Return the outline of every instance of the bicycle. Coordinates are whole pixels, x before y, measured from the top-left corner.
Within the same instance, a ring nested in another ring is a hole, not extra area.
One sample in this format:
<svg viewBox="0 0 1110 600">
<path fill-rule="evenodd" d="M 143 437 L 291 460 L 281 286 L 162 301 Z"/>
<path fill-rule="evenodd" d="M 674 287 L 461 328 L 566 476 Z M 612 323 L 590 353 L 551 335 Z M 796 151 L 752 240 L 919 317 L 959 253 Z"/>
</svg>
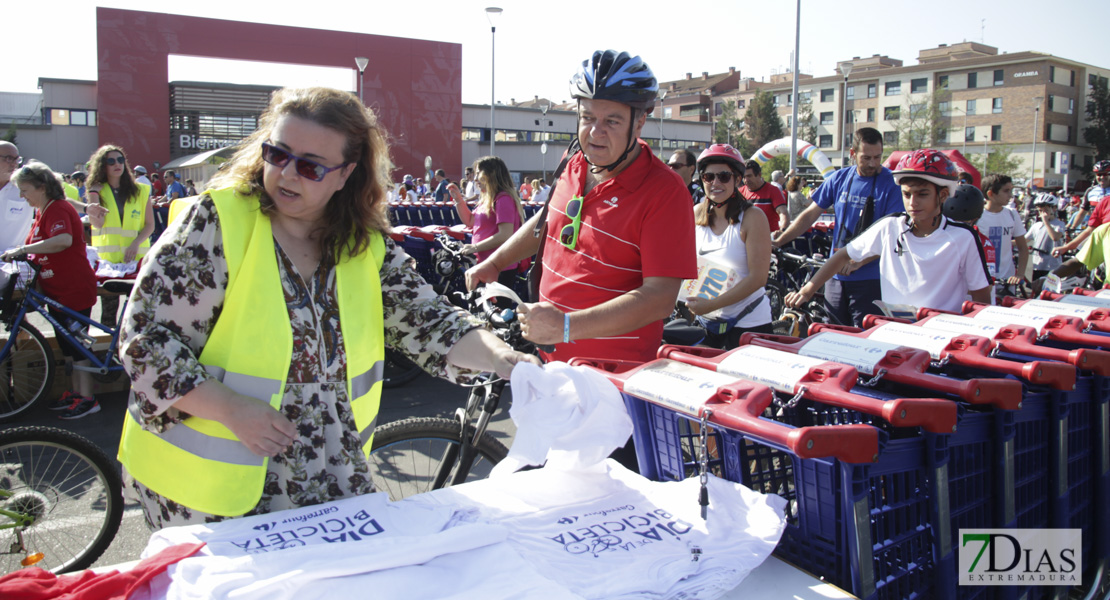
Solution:
<svg viewBox="0 0 1110 600">
<path fill-rule="evenodd" d="M 81 357 L 90 361 L 90 366 L 73 365 L 72 368 L 91 372 L 94 379 L 107 384 L 123 374 L 123 367 L 117 356 L 119 327 L 109 327 L 69 308 L 39 291 L 36 285 L 40 275 L 40 266 L 23 259 L 17 259 L 14 264 L 27 264 L 32 272 L 28 281 L 21 270 L 8 274 L 8 279 L 0 293 L 0 319 L 8 335 L 0 352 L 0 423 L 9 421 L 28 409 L 48 393 L 53 381 L 55 365 L 54 354 L 44 335 L 24 318 L 30 312 L 37 312 L 44 318 L 80 353 Z M 102 290 L 124 296 L 124 310 L 133 284 L 131 280 L 109 280 L 100 285 Z M 84 326 L 95 328 L 111 337 L 107 350 L 93 351 L 98 339 L 83 331 Z M 69 317 L 72 328 L 63 327 L 47 310 L 49 306 Z M 15 296 L 20 289 L 24 292 L 21 299 Z"/>
<path fill-rule="evenodd" d="M 778 317 L 772 322 L 772 328 L 775 334 L 797 337 L 806 337 L 810 323 L 821 323 L 843 325 L 840 321 L 824 307 L 823 291 L 818 290 L 804 306 L 793 308 L 785 308 L 779 313 L 772 313 Z M 812 279 L 813 275 L 825 264 L 824 260 L 817 259 L 777 250 L 776 255 L 779 261 L 779 269 L 789 268 L 787 272 L 790 289 L 798 290 Z"/>
<path fill-rule="evenodd" d="M 508 381 L 493 374 L 484 374 L 480 382 L 472 386 L 464 407 L 457 409 L 453 419 L 434 417 L 411 417 L 385 424 L 377 428 L 369 457 L 376 490 L 388 492 L 391 500 L 399 500 L 412 495 L 486 477 L 494 466 L 508 455 L 508 449 L 487 430 L 488 424 L 499 407 L 500 399 Z M 467 296 L 469 307 L 492 325 L 495 333 L 515 349 L 524 352 L 535 352 L 535 346 L 523 338 L 515 313 L 511 308 L 500 308 L 475 291 Z"/>
<path fill-rule="evenodd" d="M 121 523 L 123 510 L 122 482 L 116 463 L 90 441 L 72 432 L 48 427 L 19 427 L 0 431 L 0 574 L 6 574 L 27 566 L 36 566 L 54 573 L 64 573 L 88 568 L 102 555 L 114 538 Z"/>
</svg>

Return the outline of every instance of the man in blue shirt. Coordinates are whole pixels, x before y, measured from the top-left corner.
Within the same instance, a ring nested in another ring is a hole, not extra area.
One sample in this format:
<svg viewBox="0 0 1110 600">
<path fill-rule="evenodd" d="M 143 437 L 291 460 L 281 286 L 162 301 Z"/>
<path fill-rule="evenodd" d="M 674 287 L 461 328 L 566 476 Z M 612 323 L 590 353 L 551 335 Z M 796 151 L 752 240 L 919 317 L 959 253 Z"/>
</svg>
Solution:
<svg viewBox="0 0 1110 600">
<path fill-rule="evenodd" d="M 436 185 L 434 193 L 434 202 L 443 202 L 447 200 L 448 192 L 448 187 L 450 181 L 446 176 L 445 169 L 437 169 L 434 174 L 434 178 Z"/>
<path fill-rule="evenodd" d="M 781 247 L 807 231 L 830 206 L 834 208 L 836 226 L 833 231 L 833 252 L 844 246 L 873 223 L 884 216 L 904 211 L 900 188 L 895 182 L 890 170 L 882 166 L 883 142 L 881 133 L 874 128 L 864 127 L 855 132 L 850 154 L 854 167 L 840 169 L 813 192 L 812 202 L 773 242 L 774 247 Z M 881 313 L 873 301 L 881 299 L 878 262 L 872 259 L 861 263 L 852 262 L 825 285 L 825 308 L 843 323 L 860 326 L 865 315 Z"/>
</svg>

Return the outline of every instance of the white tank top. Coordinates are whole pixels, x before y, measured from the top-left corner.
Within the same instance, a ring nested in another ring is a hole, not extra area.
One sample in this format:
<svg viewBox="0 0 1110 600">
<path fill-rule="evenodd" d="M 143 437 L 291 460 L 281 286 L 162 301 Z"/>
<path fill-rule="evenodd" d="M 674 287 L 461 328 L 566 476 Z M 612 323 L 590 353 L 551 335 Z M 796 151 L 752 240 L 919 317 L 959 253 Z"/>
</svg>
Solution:
<svg viewBox="0 0 1110 600">
<path fill-rule="evenodd" d="M 739 222 L 726 228 L 721 235 L 716 235 L 709 226 L 696 226 L 696 238 L 697 250 L 699 254 L 733 270 L 738 275 L 737 286 L 748 276 L 747 253 L 746 246 L 741 237 L 741 230 L 744 214 L 741 213 Z M 737 322 L 736 326 L 746 328 L 758 326 L 771 322 L 772 318 L 769 299 L 764 295 L 757 307 Z M 722 309 L 722 318 L 733 318 L 758 297 L 764 294 L 764 290 L 760 289 L 741 301 Z"/>
</svg>

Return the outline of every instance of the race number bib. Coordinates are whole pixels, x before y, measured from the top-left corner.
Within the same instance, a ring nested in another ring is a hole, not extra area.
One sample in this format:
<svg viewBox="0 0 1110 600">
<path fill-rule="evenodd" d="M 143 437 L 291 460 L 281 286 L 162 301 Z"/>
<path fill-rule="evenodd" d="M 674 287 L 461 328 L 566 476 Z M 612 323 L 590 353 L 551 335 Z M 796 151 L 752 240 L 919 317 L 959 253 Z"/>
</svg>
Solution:
<svg viewBox="0 0 1110 600">
<path fill-rule="evenodd" d="M 679 300 L 684 301 L 690 297 L 713 299 L 719 296 L 736 285 L 740 279 L 736 272 L 729 267 L 704 256 L 698 255 L 698 274 L 696 279 L 685 280 L 680 290 Z M 722 313 L 721 309 L 702 315 L 710 320 L 720 317 Z"/>
</svg>

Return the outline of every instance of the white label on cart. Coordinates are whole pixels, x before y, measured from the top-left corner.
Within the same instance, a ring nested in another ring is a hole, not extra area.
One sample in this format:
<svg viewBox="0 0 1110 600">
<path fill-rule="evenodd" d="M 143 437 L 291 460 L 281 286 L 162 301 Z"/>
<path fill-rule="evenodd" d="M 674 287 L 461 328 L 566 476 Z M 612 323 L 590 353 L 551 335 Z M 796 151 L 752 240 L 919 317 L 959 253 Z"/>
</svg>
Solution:
<svg viewBox="0 0 1110 600">
<path fill-rule="evenodd" d="M 1097 292 L 1095 296 L 1098 297 L 1106 298 L 1110 298 L 1110 289 L 1102 289 Z"/>
<path fill-rule="evenodd" d="M 766 385 L 777 391 L 794 394 L 797 384 L 808 374 L 811 369 L 828 361 L 801 356 L 795 354 L 757 346 L 745 346 L 735 350 L 718 364 L 718 371 L 754 382 Z"/>
<path fill-rule="evenodd" d="M 1067 305 L 1055 302 L 1040 300 L 1027 300 L 1017 310 L 1053 316 L 1073 316 L 1086 320 L 1097 307 L 1074 305 Z"/>
<path fill-rule="evenodd" d="M 809 338 L 801 348 L 799 354 L 805 356 L 854 366 L 859 372 L 869 375 L 874 375 L 877 369 L 877 364 L 885 358 L 888 351 L 896 349 L 900 346 L 869 338 L 860 338 L 834 332 L 823 332 Z"/>
<path fill-rule="evenodd" d="M 883 341 L 898 345 L 903 345 L 928 351 L 934 360 L 939 360 L 943 351 L 947 348 L 953 338 L 961 334 L 949 331 L 931 330 L 916 326 L 899 323 L 885 323 L 874 329 L 869 337 L 870 340 Z"/>
<path fill-rule="evenodd" d="M 1067 294 L 1060 297 L 1056 302 L 1064 304 L 1072 304 L 1098 308 L 1110 308 L 1110 297 L 1104 296 L 1090 296 L 1075 294 Z"/>
<path fill-rule="evenodd" d="M 1024 311 L 1013 308 L 997 306 L 988 306 L 979 311 L 973 318 L 977 320 L 982 319 L 999 323 L 1028 326 L 1040 331 L 1046 326 L 1051 316 L 1029 311 Z"/>
<path fill-rule="evenodd" d="M 994 338 L 1001 329 L 1003 325 L 996 321 L 954 315 L 940 314 L 917 323 L 923 328 L 935 331 L 944 331 L 962 334 L 972 334 L 990 338 Z"/>
<path fill-rule="evenodd" d="M 738 378 L 672 360 L 664 359 L 647 365 L 629 377 L 624 384 L 625 393 L 663 405 L 688 415 L 699 417 L 702 408 L 714 395 L 719 387 L 736 382 Z"/>
</svg>

